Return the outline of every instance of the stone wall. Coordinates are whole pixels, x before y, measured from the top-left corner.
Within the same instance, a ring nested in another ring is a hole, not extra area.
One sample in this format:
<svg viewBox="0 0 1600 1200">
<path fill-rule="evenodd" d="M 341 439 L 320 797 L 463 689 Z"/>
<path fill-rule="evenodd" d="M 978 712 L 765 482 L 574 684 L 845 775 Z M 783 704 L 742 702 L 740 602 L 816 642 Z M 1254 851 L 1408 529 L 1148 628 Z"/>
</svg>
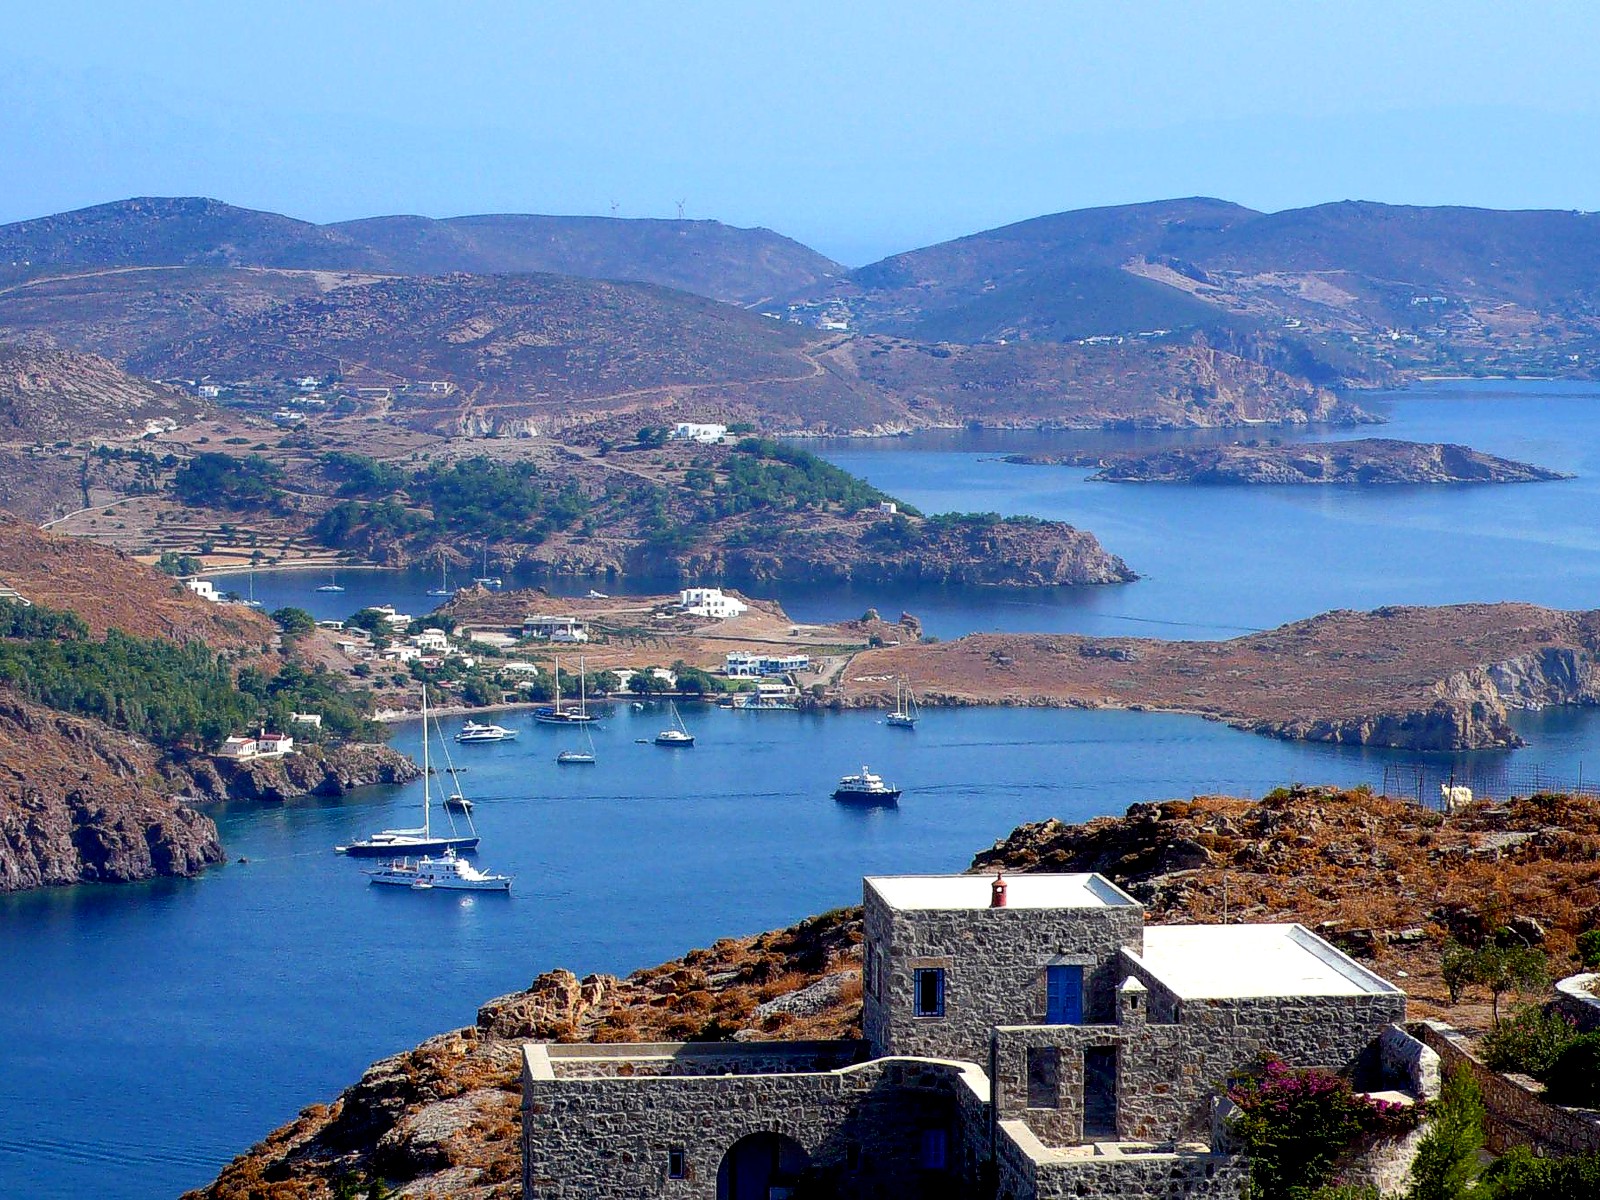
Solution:
<svg viewBox="0 0 1600 1200">
<path fill-rule="evenodd" d="M 1544 1101 L 1542 1085 L 1526 1076 L 1494 1072 L 1468 1049 L 1464 1035 L 1445 1023 L 1422 1020 L 1411 1027 L 1412 1032 L 1439 1054 L 1442 1069 L 1446 1074 L 1463 1066 L 1470 1070 L 1479 1085 L 1487 1112 L 1486 1141 L 1489 1149 L 1497 1154 L 1517 1145 L 1527 1145 L 1544 1154 L 1565 1155 L 1600 1152 L 1600 1114 L 1558 1106 Z"/>
<path fill-rule="evenodd" d="M 866 1042 L 857 1040 L 744 1043 L 720 1042 L 684 1043 L 551 1044 L 530 1043 L 525 1054 L 548 1062 L 552 1078 L 577 1078 L 700 1075 L 771 1074 L 833 1070 L 865 1061 L 869 1054 Z"/>
<path fill-rule="evenodd" d="M 713 1199 L 722 1158 L 742 1137 L 777 1132 L 800 1143 L 824 1186 L 845 1195 L 927 1197 L 977 1194 L 984 1139 L 969 1137 L 968 1122 L 986 1130 L 987 1079 L 972 1065 L 892 1057 L 834 1071 L 796 1074 L 676 1075 L 616 1073 L 616 1058 L 606 1058 L 603 1077 L 555 1077 L 548 1058 L 530 1046 L 525 1053 L 523 1081 L 523 1187 L 526 1200 L 575 1200 L 611 1196 Z M 924 1134 L 931 1129 L 945 1132 L 949 1153 L 947 1170 L 929 1172 L 920 1166 Z M 685 1178 L 668 1178 L 669 1153 L 683 1150 Z"/>
<path fill-rule="evenodd" d="M 1600 977 L 1600 973 L 1584 973 L 1562 979 L 1556 985 L 1555 1007 L 1573 1020 L 1581 1032 L 1600 1031 L 1600 997 L 1592 989 Z"/>
<path fill-rule="evenodd" d="M 1119 958 L 1121 948 L 1143 949 L 1143 909 L 1135 904 L 1055 909 L 994 908 L 943 910 L 891 909 L 869 886 L 865 890 L 865 937 L 874 966 L 871 981 L 864 981 L 864 1021 L 866 1036 L 876 1052 L 983 1061 L 994 1026 L 1042 1023 L 1046 1007 L 1045 968 L 1059 963 L 1084 967 L 1084 1020 L 1114 1020 L 1116 988 L 1123 978 Z M 914 1016 L 914 971 L 920 967 L 939 967 L 945 970 L 945 1011 L 942 1017 Z"/>
<path fill-rule="evenodd" d="M 1144 1153 L 1111 1147 L 1095 1154 L 1069 1155 L 1042 1145 L 1022 1121 L 1006 1121 L 998 1125 L 995 1148 L 996 1200 L 1026 1200 L 1033 1197 L 1081 1200 L 1239 1200 L 1249 1171 L 1243 1159 L 1233 1156 L 1197 1153 Z"/>
<path fill-rule="evenodd" d="M 993 1031 L 989 1063 L 998 1120 L 1021 1120 L 1047 1144 L 1070 1145 L 1083 1139 L 1083 1052 L 1092 1046 L 1117 1047 L 1117 1137 L 1134 1141 L 1208 1136 L 1211 1125 L 1211 1100 L 1231 1073 L 1251 1066 L 1269 1054 L 1297 1067 L 1319 1066 L 1341 1071 L 1353 1066 L 1394 1023 L 1404 1019 L 1404 995 L 1392 993 L 1355 996 L 1190 1002 L 1182 1004 L 1183 1024 L 1155 1024 L 1144 1021 L 1141 1009 L 1125 1001 L 1119 1024 L 1069 1026 L 1057 1025 L 1002 1027 Z M 1028 1050 L 1055 1047 L 1060 1057 L 1060 1084 L 1055 1108 L 1029 1108 Z"/>
</svg>

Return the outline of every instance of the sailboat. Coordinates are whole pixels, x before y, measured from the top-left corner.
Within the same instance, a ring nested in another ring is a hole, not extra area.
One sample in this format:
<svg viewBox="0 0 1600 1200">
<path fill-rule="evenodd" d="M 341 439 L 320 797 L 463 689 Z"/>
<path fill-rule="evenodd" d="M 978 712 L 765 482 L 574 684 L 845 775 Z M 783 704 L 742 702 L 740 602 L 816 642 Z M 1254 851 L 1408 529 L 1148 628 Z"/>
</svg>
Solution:
<svg viewBox="0 0 1600 1200">
<path fill-rule="evenodd" d="M 592 735 L 586 720 L 582 727 L 588 746 L 587 751 L 566 749 L 560 752 L 556 758 L 559 765 L 593 765 L 597 763 Z M 582 660 L 580 657 L 580 684 L 579 713 L 582 717 L 587 718 L 585 704 L 585 675 L 582 669 Z"/>
<path fill-rule="evenodd" d="M 482 575 L 476 578 L 474 582 L 487 588 L 497 589 L 503 586 L 503 580 L 497 576 L 490 576 L 488 572 L 487 557 L 488 546 L 486 541 L 483 546 Z"/>
<path fill-rule="evenodd" d="M 469 852 L 475 850 L 480 840 L 472 824 L 470 813 L 464 814 L 471 836 L 456 835 L 454 818 L 446 812 L 451 828 L 451 836 L 435 835 L 431 832 L 430 794 L 431 774 L 429 757 L 430 731 L 426 689 L 424 684 L 422 702 L 423 735 L 422 742 L 423 822 L 422 827 L 384 830 L 335 849 L 339 852 L 356 857 L 381 857 L 412 854 L 436 854 L 446 852 Z"/>
<path fill-rule="evenodd" d="M 910 688 L 903 688 L 903 679 L 897 676 L 896 685 L 896 709 L 885 717 L 886 726 L 910 729 L 915 727 L 919 715 L 914 695 Z"/>
<path fill-rule="evenodd" d="M 247 607 L 255 609 L 260 609 L 264 608 L 264 604 L 256 599 L 254 593 L 254 567 L 252 565 L 249 571 L 248 580 L 248 598 L 242 602 Z"/>
<path fill-rule="evenodd" d="M 694 736 L 687 731 L 674 701 L 669 700 L 674 726 L 658 733 L 654 739 L 655 745 L 671 748 L 688 748 L 693 746 L 695 741 Z"/>
<path fill-rule="evenodd" d="M 318 593 L 341 593 L 345 591 L 344 587 L 336 583 L 336 572 L 330 571 L 329 583 L 320 586 L 315 589 Z"/>
<path fill-rule="evenodd" d="M 559 659 L 554 659 L 554 701 L 552 706 L 542 707 L 534 712 L 535 723 L 559 725 L 585 724 L 597 720 L 594 716 L 587 713 L 582 681 L 582 661 L 580 657 L 580 704 L 577 710 L 563 709 L 561 698 Z"/>
<path fill-rule="evenodd" d="M 429 588 L 426 595 L 440 597 L 454 596 L 454 589 L 449 586 L 447 576 L 447 569 L 442 553 L 440 558 L 441 578 L 438 588 Z"/>
</svg>

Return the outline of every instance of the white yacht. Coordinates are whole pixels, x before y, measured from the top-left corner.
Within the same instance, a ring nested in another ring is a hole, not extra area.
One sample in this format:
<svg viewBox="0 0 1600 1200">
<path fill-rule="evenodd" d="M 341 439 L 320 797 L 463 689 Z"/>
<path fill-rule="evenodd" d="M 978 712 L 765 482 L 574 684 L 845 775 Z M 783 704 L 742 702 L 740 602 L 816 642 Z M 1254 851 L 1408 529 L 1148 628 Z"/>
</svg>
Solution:
<svg viewBox="0 0 1600 1200">
<path fill-rule="evenodd" d="M 375 870 L 366 872 L 372 884 L 407 887 L 413 890 L 452 890 L 509 892 L 513 880 L 510 876 L 480 871 L 447 849 L 439 858 L 423 856 L 414 863 L 408 859 L 397 859 Z"/>
<path fill-rule="evenodd" d="M 519 731 L 496 724 L 476 722 L 468 719 L 454 738 L 457 743 L 468 744 L 514 740 L 518 735 Z"/>
<path fill-rule="evenodd" d="M 346 589 L 337 583 L 335 575 L 330 572 L 329 582 L 316 588 L 316 592 L 321 593 L 343 593 Z"/>
<path fill-rule="evenodd" d="M 342 846 L 335 846 L 338 852 L 357 857 L 387 857 L 409 854 L 432 854 L 475 850 L 480 839 L 472 825 L 470 813 L 465 814 L 469 835 L 457 834 L 454 818 L 446 813 L 451 829 L 450 836 L 432 834 L 430 815 L 430 796 L 431 774 L 429 754 L 430 731 L 426 689 L 424 684 L 422 703 L 423 734 L 422 739 L 423 823 L 422 827 L 384 830 Z"/>
<path fill-rule="evenodd" d="M 851 802 L 891 805 L 897 802 L 903 790 L 885 782 L 881 776 L 871 772 L 864 764 L 859 773 L 847 775 L 841 778 L 833 794 L 835 800 Z"/>
<path fill-rule="evenodd" d="M 919 718 L 916 700 L 910 689 L 903 687 L 903 679 L 896 677 L 896 707 L 885 719 L 885 724 L 891 727 L 913 729 Z"/>
</svg>

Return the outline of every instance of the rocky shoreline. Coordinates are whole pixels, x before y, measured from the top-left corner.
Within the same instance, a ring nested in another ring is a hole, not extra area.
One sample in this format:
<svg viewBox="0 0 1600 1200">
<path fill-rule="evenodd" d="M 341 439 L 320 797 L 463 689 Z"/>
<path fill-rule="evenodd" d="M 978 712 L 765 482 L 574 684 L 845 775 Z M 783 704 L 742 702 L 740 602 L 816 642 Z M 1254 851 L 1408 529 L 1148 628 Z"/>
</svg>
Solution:
<svg viewBox="0 0 1600 1200">
<path fill-rule="evenodd" d="M 882 707 L 890 702 L 896 677 L 912 680 L 920 701 L 932 705 L 1004 705 L 1152 710 L 1205 716 L 1253 732 L 1288 739 L 1441 753 L 1522 746 L 1509 720 L 1512 709 L 1600 703 L 1600 611 L 1566 612 L 1518 603 L 1389 608 L 1362 613 L 1340 611 L 1228 641 L 1190 642 L 1055 635 L 974 635 L 935 645 L 906 645 L 863 652 L 850 661 L 832 703 L 846 707 Z"/>
<path fill-rule="evenodd" d="M 1361 485 L 1515 483 L 1563 480 L 1571 475 L 1478 451 L 1463 445 L 1372 438 L 1328 443 L 1250 441 L 1208 446 L 1175 447 L 1141 455 L 1097 455 L 1089 453 L 1054 455 L 1005 455 L 1004 462 L 1025 465 L 1063 465 L 1098 468 L 1088 479 L 1103 482 L 1150 482 L 1207 485 Z"/>
<path fill-rule="evenodd" d="M 170 755 L 130 735 L 0 693 L 0 893 L 83 883 L 124 883 L 162 877 L 192 877 L 226 860 L 215 822 L 199 808 L 223 800 L 278 803 L 307 795 L 340 795 L 362 786 L 404 783 L 420 777 L 420 769 L 409 758 L 383 745 L 347 745 L 326 749 L 314 746 L 283 759 L 237 764 L 198 754 Z"/>
</svg>

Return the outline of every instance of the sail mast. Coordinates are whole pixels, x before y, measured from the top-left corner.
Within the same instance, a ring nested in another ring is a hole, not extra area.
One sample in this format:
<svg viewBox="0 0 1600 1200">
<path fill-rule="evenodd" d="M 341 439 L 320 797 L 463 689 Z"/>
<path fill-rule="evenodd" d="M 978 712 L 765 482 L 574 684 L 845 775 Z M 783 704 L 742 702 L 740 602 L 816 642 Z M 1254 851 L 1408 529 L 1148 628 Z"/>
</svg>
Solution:
<svg viewBox="0 0 1600 1200">
<path fill-rule="evenodd" d="M 422 705 L 423 797 L 424 821 L 423 831 L 425 839 L 430 836 L 429 815 L 429 739 L 427 696 L 427 685 L 425 681 L 422 686 Z"/>
</svg>

